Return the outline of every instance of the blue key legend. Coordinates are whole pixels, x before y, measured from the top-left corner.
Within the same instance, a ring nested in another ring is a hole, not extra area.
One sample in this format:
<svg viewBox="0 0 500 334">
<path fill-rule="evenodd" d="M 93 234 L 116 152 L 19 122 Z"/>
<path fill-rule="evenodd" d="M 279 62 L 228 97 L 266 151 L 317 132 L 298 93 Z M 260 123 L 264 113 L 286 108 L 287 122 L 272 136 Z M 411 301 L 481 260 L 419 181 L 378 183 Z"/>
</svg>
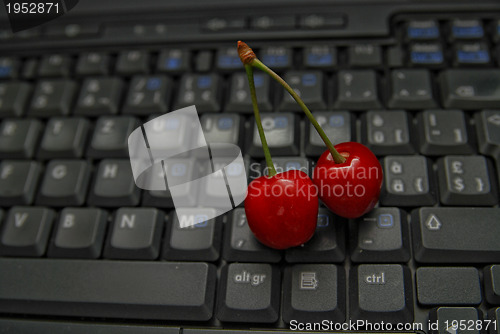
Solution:
<svg viewBox="0 0 500 334">
<path fill-rule="evenodd" d="M 378 226 L 381 228 L 392 228 L 394 225 L 393 216 L 390 214 L 380 214 L 378 218 Z"/>
<path fill-rule="evenodd" d="M 460 27 L 454 26 L 452 30 L 453 30 L 453 36 L 456 38 L 479 38 L 483 37 L 484 33 L 483 28 L 480 26 Z"/>
<path fill-rule="evenodd" d="M 443 56 L 442 52 L 412 52 L 411 54 L 411 58 L 413 63 L 430 64 L 439 64 L 443 62 Z"/>
<path fill-rule="evenodd" d="M 323 228 L 329 226 L 329 216 L 324 214 L 319 214 L 318 217 L 317 224 L 317 228 Z"/>
<path fill-rule="evenodd" d="M 419 28 L 415 27 L 408 27 L 408 37 L 414 39 L 434 39 L 439 37 L 439 29 L 436 27 Z"/>
<path fill-rule="evenodd" d="M 489 63 L 490 59 L 489 54 L 487 51 L 472 51 L 474 52 L 463 51 L 459 50 L 457 53 L 457 57 L 459 62 L 464 63 Z"/>
</svg>

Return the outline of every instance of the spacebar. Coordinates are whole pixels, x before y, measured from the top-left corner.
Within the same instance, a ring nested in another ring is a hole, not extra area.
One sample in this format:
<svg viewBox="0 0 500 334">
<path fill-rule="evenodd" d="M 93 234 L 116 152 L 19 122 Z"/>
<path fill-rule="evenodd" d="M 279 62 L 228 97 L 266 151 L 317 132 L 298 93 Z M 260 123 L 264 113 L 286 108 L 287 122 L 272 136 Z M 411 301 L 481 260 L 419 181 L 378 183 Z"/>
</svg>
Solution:
<svg viewBox="0 0 500 334">
<path fill-rule="evenodd" d="M 195 320 L 206 321 L 212 317 L 216 279 L 216 271 L 214 265 L 203 263 L 140 262 L 90 260 L 19 259 L 0 258 L 0 312 L 11 313 L 89 317 L 172 320 Z"/>
</svg>

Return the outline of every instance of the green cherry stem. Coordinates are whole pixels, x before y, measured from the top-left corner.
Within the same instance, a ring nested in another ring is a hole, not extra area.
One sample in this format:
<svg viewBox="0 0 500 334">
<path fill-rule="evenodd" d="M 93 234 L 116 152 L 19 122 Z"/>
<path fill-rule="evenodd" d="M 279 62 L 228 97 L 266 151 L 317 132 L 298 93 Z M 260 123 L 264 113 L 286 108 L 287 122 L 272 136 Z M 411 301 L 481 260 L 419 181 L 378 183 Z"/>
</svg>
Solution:
<svg viewBox="0 0 500 334">
<path fill-rule="evenodd" d="M 277 174 L 277 172 L 273 164 L 270 152 L 263 128 L 259 110 L 258 105 L 255 86 L 254 81 L 253 69 L 251 65 L 245 64 L 244 66 L 245 68 L 249 84 L 250 91 L 253 108 L 254 113 L 259 135 L 261 140 L 266 162 L 268 169 L 268 176 L 273 176 Z"/>
<path fill-rule="evenodd" d="M 308 108 L 298 94 L 287 84 L 285 80 L 259 60 L 256 58 L 252 60 L 251 65 L 263 71 L 269 75 L 275 80 L 282 85 L 298 104 L 301 108 L 309 120 L 313 125 L 320 136 L 331 153 L 334 161 L 338 164 L 346 162 L 346 160 L 334 147 L 334 146 Z"/>
<path fill-rule="evenodd" d="M 281 77 L 269 68 L 258 59 L 252 49 L 245 43 L 241 41 L 238 41 L 238 53 L 241 60 L 247 70 L 248 75 L 248 66 L 253 66 L 263 71 L 269 75 L 275 80 L 283 86 L 299 105 L 315 128 L 329 150 L 335 163 L 340 164 L 345 162 L 346 160 L 336 149 L 312 114 L 300 97 Z M 255 109 L 255 103 L 254 105 L 254 111 Z M 253 102 L 253 95 L 252 100 Z"/>
</svg>

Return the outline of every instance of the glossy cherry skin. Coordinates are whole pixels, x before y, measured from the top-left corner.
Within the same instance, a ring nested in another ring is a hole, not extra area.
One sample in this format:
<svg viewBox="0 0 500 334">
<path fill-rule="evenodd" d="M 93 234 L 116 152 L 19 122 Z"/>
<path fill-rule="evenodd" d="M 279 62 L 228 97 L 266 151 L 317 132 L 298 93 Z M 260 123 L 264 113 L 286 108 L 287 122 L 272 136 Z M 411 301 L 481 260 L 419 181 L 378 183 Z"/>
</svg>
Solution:
<svg viewBox="0 0 500 334">
<path fill-rule="evenodd" d="M 248 223 L 251 230 L 259 241 L 269 247 L 277 249 L 284 249 L 305 244 L 313 235 L 317 226 L 318 203 L 317 189 L 307 174 L 298 170 L 291 170 L 271 176 L 261 176 L 250 183 L 245 201 L 245 210 Z"/>
<path fill-rule="evenodd" d="M 347 218 L 357 218 L 371 211 L 378 201 L 382 184 L 383 176 L 383 170 L 376 156 L 365 146 L 359 143 L 353 142 L 346 142 L 335 145 L 335 149 L 346 158 L 346 162 L 339 164 L 335 163 L 329 150 L 325 151 L 319 159 L 313 173 L 313 182 L 318 188 L 320 198 L 329 209 L 338 215 Z"/>
</svg>

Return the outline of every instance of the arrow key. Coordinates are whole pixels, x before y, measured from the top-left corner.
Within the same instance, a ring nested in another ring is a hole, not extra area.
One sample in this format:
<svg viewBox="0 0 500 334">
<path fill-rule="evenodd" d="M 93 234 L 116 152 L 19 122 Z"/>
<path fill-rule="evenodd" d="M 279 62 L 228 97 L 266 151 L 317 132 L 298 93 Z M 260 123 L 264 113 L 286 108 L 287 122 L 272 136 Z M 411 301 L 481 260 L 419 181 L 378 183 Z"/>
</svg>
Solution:
<svg viewBox="0 0 500 334">
<path fill-rule="evenodd" d="M 500 259 L 500 244 L 497 239 L 500 234 L 500 209 L 496 208 L 462 207 L 447 208 L 439 207 L 426 207 L 412 211 L 411 223 L 413 242 L 413 248 L 415 260 L 421 263 L 492 263 Z"/>
<path fill-rule="evenodd" d="M 472 323 L 476 324 L 477 321 L 482 321 L 483 319 L 482 312 L 476 308 L 470 307 L 440 307 L 432 310 L 429 314 L 429 319 L 431 323 L 438 323 L 438 330 L 432 330 L 431 333 L 436 334 L 480 334 L 481 331 L 474 328 L 463 330 L 460 329 L 460 323 Z"/>
<path fill-rule="evenodd" d="M 491 304 L 496 305 L 500 305 L 500 265 L 493 265 L 487 266 L 484 270 L 484 274 L 485 294 L 487 301 Z"/>
</svg>

